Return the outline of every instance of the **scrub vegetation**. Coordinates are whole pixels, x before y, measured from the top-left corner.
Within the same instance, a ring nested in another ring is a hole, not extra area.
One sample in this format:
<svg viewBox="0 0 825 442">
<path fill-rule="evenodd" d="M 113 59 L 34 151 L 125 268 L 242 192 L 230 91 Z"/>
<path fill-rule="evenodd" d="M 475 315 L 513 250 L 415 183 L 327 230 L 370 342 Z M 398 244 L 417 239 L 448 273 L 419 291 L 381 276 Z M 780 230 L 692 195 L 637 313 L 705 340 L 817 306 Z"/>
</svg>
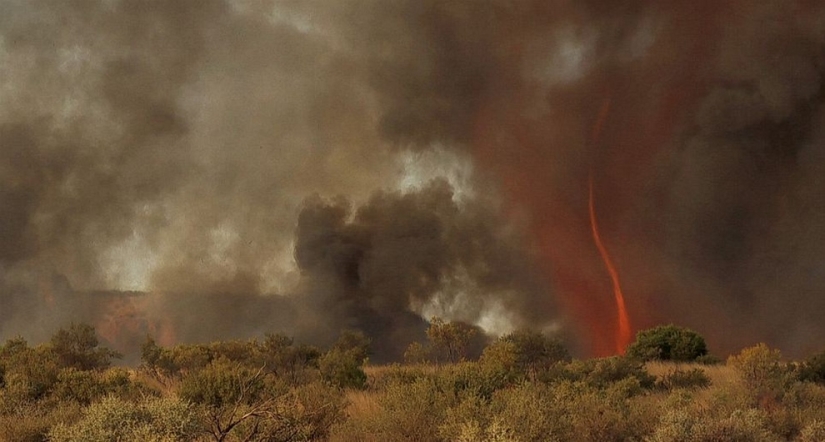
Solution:
<svg viewBox="0 0 825 442">
<path fill-rule="evenodd" d="M 573 360 L 561 341 L 532 330 L 519 330 L 487 343 L 476 356 L 469 348 L 474 333 L 465 326 L 438 319 L 432 322 L 428 341 L 411 345 L 405 364 L 370 366 L 370 338 L 357 331 L 343 331 L 336 343 L 325 350 L 298 343 L 286 336 L 271 334 L 261 339 L 163 347 L 149 337 L 143 345 L 141 366 L 132 369 L 112 365 L 120 355 L 101 346 L 92 326 L 75 323 L 61 330 L 48 342 L 34 347 L 21 338 L 8 340 L 0 346 L 0 441 L 476 441 L 638 441 L 649 442 L 788 441 L 825 441 L 825 351 L 802 361 L 785 361 L 779 351 L 758 343 L 723 361 L 709 356 L 702 336 L 673 324 L 639 332 L 626 356 Z"/>
</svg>

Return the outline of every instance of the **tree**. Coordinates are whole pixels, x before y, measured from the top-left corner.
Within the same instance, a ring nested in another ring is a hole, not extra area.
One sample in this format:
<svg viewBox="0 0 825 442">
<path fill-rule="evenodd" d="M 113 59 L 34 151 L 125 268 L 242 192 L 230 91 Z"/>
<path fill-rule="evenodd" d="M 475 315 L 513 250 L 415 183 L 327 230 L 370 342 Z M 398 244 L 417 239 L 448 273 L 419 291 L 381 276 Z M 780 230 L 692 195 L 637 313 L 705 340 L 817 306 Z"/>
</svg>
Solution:
<svg viewBox="0 0 825 442">
<path fill-rule="evenodd" d="M 646 361 L 654 360 L 673 361 L 694 361 L 708 353 L 704 338 L 692 330 L 670 324 L 641 331 L 637 334 L 636 339 L 627 350 L 627 356 Z"/>
<path fill-rule="evenodd" d="M 445 353 L 448 361 L 453 362 L 466 358 L 467 350 L 472 339 L 478 332 L 478 328 L 464 322 L 458 321 L 445 322 L 442 318 L 434 317 L 430 320 L 430 325 L 426 333 L 433 349 Z"/>
<path fill-rule="evenodd" d="M 205 411 L 204 429 L 216 441 L 225 441 L 235 428 L 247 421 L 264 419 L 272 408 L 275 396 L 270 395 L 266 388 L 264 368 L 255 370 L 238 363 L 234 363 L 225 358 L 220 358 L 212 362 L 204 368 L 188 374 L 182 380 L 178 394 L 183 399 L 202 406 Z M 244 440 L 251 440 L 258 428 L 256 424 Z"/>
<path fill-rule="evenodd" d="M 344 331 L 330 350 L 319 359 L 319 368 L 322 378 L 328 383 L 341 388 L 364 388 L 367 378 L 362 368 L 368 357 L 370 340 L 363 333 L 356 331 Z"/>
<path fill-rule="evenodd" d="M 99 342 L 94 327 L 87 324 L 77 324 L 73 323 L 67 328 L 62 328 L 53 335 L 50 341 L 50 346 L 62 367 L 71 367 L 80 370 L 101 370 L 109 367 L 112 359 L 123 357 L 118 353 L 105 347 L 99 347 Z"/>
<path fill-rule="evenodd" d="M 302 344 L 295 344 L 292 338 L 279 334 L 267 334 L 262 345 L 263 362 L 268 370 L 280 377 L 287 379 L 290 384 L 297 384 L 306 379 L 307 370 L 317 366 L 321 353 L 319 349 L 313 346 Z"/>
<path fill-rule="evenodd" d="M 517 378 L 527 376 L 534 377 L 537 373 L 548 369 L 557 363 L 570 360 L 570 354 L 559 339 L 546 336 L 540 332 L 524 329 L 502 336 L 487 347 L 482 354 L 481 361 L 485 367 L 503 370 L 511 377 Z"/>
<path fill-rule="evenodd" d="M 431 350 L 427 347 L 416 341 L 409 344 L 403 355 L 404 361 L 408 364 L 420 364 L 429 362 Z"/>
<path fill-rule="evenodd" d="M 727 362 L 739 375 L 747 387 L 759 396 L 775 393 L 777 396 L 788 379 L 789 372 L 782 362 L 782 356 L 779 350 L 769 348 L 764 342 L 744 349 L 737 355 L 730 356 Z"/>
<path fill-rule="evenodd" d="M 806 359 L 800 368 L 800 372 L 799 376 L 801 380 L 821 384 L 825 384 L 825 351 L 815 354 Z"/>
</svg>

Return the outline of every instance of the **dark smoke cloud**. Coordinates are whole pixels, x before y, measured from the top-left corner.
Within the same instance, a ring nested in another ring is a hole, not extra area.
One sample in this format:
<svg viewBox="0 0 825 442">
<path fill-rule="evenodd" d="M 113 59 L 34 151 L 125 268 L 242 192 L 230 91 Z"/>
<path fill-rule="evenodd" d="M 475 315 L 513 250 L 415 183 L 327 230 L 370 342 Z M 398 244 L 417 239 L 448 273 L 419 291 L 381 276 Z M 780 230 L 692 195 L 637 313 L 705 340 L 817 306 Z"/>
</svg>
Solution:
<svg viewBox="0 0 825 442">
<path fill-rule="evenodd" d="M 294 256 L 305 280 L 303 297 L 311 298 L 310 308 L 338 312 L 339 322 L 326 324 L 332 331 L 347 328 L 363 330 L 373 336 L 375 349 L 379 355 L 400 357 L 411 339 L 424 340 L 425 321 L 413 311 L 435 302 L 444 307 L 449 316 L 469 322 L 476 322 L 492 308 L 512 312 L 518 320 L 534 324 L 542 321 L 535 311 L 552 311 L 552 301 L 536 278 L 519 244 L 519 238 L 503 229 L 495 213 L 480 205 L 465 205 L 457 203 L 447 181 L 439 180 L 414 193 L 379 193 L 353 212 L 345 200 L 325 201 L 317 197 L 307 200 L 299 216 Z"/>
<path fill-rule="evenodd" d="M 813 317 L 822 311 L 823 197 L 821 170 L 825 10 L 815 1 L 718 2 L 673 0 L 661 2 L 448 2 L 340 2 L 325 11 L 304 5 L 295 6 L 341 34 L 363 63 L 367 81 L 379 94 L 381 134 L 401 145 L 423 148 L 437 142 L 470 151 L 478 163 L 498 178 L 512 205 L 529 212 L 532 231 L 545 256 L 543 262 L 567 311 L 577 318 L 585 340 L 613 342 L 615 313 L 605 272 L 590 242 L 586 206 L 588 168 L 596 174 L 596 203 L 608 245 L 618 260 L 637 328 L 669 320 L 695 327 L 709 336 L 714 347 L 723 353 L 763 340 L 797 356 L 818 348 L 825 330 Z M 612 104 L 600 146 L 591 145 L 589 138 L 598 110 L 607 99 Z M 597 342 L 592 351 L 604 352 Z"/>
<path fill-rule="evenodd" d="M 21 333 L 39 340 L 67 320 L 90 320 L 116 340 L 118 317 L 135 317 L 128 327 L 155 332 L 168 342 L 253 336 L 278 330 L 321 343 L 329 342 L 342 327 L 369 331 L 383 357 L 392 358 L 423 331 L 422 315 L 437 314 L 506 330 L 507 326 L 562 327 L 582 353 L 610 353 L 616 320 L 609 281 L 589 235 L 586 179 L 592 169 L 601 232 L 621 274 L 636 329 L 669 320 L 699 329 L 720 353 L 763 340 L 796 356 L 815 349 L 825 335 L 822 323 L 825 228 L 823 100 L 825 10 L 812 1 L 529 1 L 446 2 L 433 0 L 249 1 L 240 0 L 174 1 L 4 1 L 0 13 L 0 337 Z M 610 108 L 598 146 L 590 138 L 597 114 L 607 100 Z M 474 170 L 459 180 L 454 170 Z"/>
<path fill-rule="evenodd" d="M 542 291 L 525 253 L 493 209 L 473 198 L 458 203 L 462 190 L 446 184 L 403 191 L 391 190 L 438 176 L 427 171 L 410 172 L 405 162 L 418 160 L 398 149 L 382 114 L 385 101 L 376 71 L 351 40 L 341 39 L 339 17 L 321 13 L 320 20 L 331 20 L 329 28 L 283 3 L 221 1 L 78 1 L 5 2 L 0 8 L 0 61 L 2 68 L 0 138 L 0 336 L 19 334 L 40 341 L 69 320 L 95 323 L 104 337 L 124 348 L 136 347 L 130 335 L 156 334 L 166 343 L 255 336 L 276 330 L 321 343 L 330 342 L 343 327 L 356 327 L 382 335 L 375 340 L 384 356 L 396 354 L 423 330 L 422 308 L 472 321 L 483 315 L 511 316 L 514 322 L 537 319 L 527 302 Z M 355 216 L 327 234 L 362 255 L 337 257 L 343 262 L 321 266 L 306 260 L 311 249 L 335 255 L 336 244 L 312 243 L 308 237 L 326 228 L 314 222 L 311 213 L 341 209 L 318 200 L 302 201 L 310 194 L 345 195 Z M 469 164 L 465 156 L 435 153 L 432 162 Z M 354 267 L 365 279 L 356 285 L 334 266 Z M 495 292 L 503 294 L 496 303 L 482 302 Z M 418 232 L 420 243 L 398 239 Z M 551 324 L 556 314 L 538 321 Z"/>
</svg>

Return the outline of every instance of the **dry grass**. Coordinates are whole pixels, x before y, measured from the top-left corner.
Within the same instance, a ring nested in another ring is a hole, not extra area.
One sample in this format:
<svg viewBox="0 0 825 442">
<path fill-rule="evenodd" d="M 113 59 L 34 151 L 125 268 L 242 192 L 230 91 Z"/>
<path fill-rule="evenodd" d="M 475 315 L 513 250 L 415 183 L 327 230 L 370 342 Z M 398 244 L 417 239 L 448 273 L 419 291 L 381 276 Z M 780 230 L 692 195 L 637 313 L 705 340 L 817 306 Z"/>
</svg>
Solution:
<svg viewBox="0 0 825 442">
<path fill-rule="evenodd" d="M 695 363 L 685 363 L 657 361 L 655 362 L 649 362 L 644 366 L 650 374 L 659 378 L 677 369 L 685 371 L 695 369 L 702 369 L 711 380 L 711 384 L 715 387 L 724 387 L 739 382 L 738 377 L 732 368 L 724 364 L 712 365 L 706 365 Z"/>
<path fill-rule="evenodd" d="M 347 390 L 346 397 L 348 404 L 346 411 L 350 418 L 361 418 L 374 415 L 382 409 L 378 401 L 380 393 L 367 390 Z"/>
</svg>

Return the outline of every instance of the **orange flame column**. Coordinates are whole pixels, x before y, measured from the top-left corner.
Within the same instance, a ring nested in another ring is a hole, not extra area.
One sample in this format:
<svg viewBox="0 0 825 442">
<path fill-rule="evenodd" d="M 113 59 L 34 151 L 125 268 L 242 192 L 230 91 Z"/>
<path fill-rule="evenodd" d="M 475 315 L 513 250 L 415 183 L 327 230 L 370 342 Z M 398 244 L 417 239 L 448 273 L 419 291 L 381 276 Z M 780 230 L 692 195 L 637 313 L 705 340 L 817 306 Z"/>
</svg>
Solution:
<svg viewBox="0 0 825 442">
<path fill-rule="evenodd" d="M 616 350 L 619 354 L 623 354 L 630 343 L 632 335 L 629 316 L 627 311 L 618 273 L 608 251 L 604 245 L 599 232 L 595 207 L 594 194 L 594 184 L 593 169 L 591 165 L 588 183 L 588 201 L 589 217 L 592 236 L 601 258 L 611 279 L 617 311 L 617 323 Z M 599 140 L 603 126 L 609 112 L 610 100 L 606 99 L 601 107 L 597 121 L 592 134 L 592 141 L 594 146 L 598 146 Z"/>
</svg>

